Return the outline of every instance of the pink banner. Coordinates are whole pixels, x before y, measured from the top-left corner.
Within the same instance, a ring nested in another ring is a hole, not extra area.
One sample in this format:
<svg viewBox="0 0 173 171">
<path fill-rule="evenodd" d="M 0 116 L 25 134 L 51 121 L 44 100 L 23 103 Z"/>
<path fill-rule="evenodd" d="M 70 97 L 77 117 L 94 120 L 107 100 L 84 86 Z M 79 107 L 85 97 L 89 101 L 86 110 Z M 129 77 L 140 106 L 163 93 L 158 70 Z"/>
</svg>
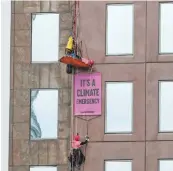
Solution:
<svg viewBox="0 0 173 171">
<path fill-rule="evenodd" d="M 87 74 L 81 73 L 83 74 L 78 74 L 74 75 L 74 115 L 81 115 L 79 116 L 85 115 L 94 116 L 101 115 L 101 77 L 101 73 L 93 73 Z"/>
</svg>

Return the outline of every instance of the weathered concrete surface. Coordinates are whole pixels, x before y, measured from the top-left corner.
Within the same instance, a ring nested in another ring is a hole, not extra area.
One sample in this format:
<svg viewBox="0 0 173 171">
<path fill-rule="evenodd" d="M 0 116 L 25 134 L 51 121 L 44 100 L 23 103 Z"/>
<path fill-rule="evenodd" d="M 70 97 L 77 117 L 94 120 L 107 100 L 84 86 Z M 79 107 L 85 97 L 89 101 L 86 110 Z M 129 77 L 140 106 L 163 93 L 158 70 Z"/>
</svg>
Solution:
<svg viewBox="0 0 173 171">
<path fill-rule="evenodd" d="M 10 154 L 9 171 L 29 171 L 29 165 L 57 165 L 59 171 L 67 171 L 67 165 L 68 143 L 70 131 L 69 127 L 70 119 L 71 87 L 70 82 L 71 76 L 66 74 L 65 65 L 56 63 L 48 64 L 31 64 L 31 13 L 36 12 L 55 12 L 60 14 L 60 41 L 59 54 L 60 56 L 64 55 L 65 44 L 71 32 L 72 24 L 71 7 L 70 2 L 66 1 L 16 1 L 12 3 L 11 40 L 11 106 L 10 111 L 11 115 L 10 122 Z M 55 140 L 31 141 L 29 139 L 30 109 L 30 88 L 54 88 L 59 90 L 59 102 L 58 106 L 59 114 L 58 119 L 59 117 L 58 131 L 59 139 Z"/>
</svg>

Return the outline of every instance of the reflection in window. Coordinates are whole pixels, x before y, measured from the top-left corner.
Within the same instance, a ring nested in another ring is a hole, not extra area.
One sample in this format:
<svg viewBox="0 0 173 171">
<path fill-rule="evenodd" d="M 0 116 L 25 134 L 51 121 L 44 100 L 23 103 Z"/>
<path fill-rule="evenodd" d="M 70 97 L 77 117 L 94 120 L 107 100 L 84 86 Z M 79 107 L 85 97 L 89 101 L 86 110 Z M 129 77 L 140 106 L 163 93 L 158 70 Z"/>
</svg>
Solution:
<svg viewBox="0 0 173 171">
<path fill-rule="evenodd" d="M 173 171 L 173 159 L 169 160 L 171 159 L 166 159 L 168 160 L 159 160 L 159 171 Z"/>
<path fill-rule="evenodd" d="M 132 4 L 118 4 L 114 5 L 108 5 L 107 8 L 107 32 L 106 53 L 108 55 L 132 55 L 133 53 L 133 42 L 134 22 L 134 12 L 133 8 L 134 8 Z"/>
<path fill-rule="evenodd" d="M 160 35 L 159 39 L 160 45 L 160 50 L 159 48 L 160 53 L 173 53 L 173 3 L 161 3 L 160 6 Z"/>
<path fill-rule="evenodd" d="M 173 81 L 160 81 L 159 84 L 159 132 L 173 132 Z"/>
<path fill-rule="evenodd" d="M 105 164 L 105 171 L 132 171 L 132 161 L 130 160 L 115 160 L 113 161 L 106 161 Z"/>
<path fill-rule="evenodd" d="M 133 83 L 127 82 L 107 82 L 106 85 L 106 107 L 105 132 L 108 133 L 130 133 L 132 132 L 132 128 L 133 102 Z"/>
<path fill-rule="evenodd" d="M 37 89 L 31 91 L 31 107 L 30 134 L 30 138 L 33 139 L 51 139 L 57 138 L 57 133 L 58 113 L 58 90 L 45 90 Z"/>
<path fill-rule="evenodd" d="M 57 171 L 57 167 L 53 166 L 31 166 L 30 169 L 30 171 Z"/>
<path fill-rule="evenodd" d="M 38 93 L 38 90 L 34 90 L 36 91 L 32 91 L 31 94 L 31 129 L 30 127 L 31 131 L 31 138 L 41 138 L 42 133 L 41 130 L 40 125 L 37 120 L 37 117 L 36 117 L 33 105 L 34 102 L 37 97 Z"/>
<path fill-rule="evenodd" d="M 51 13 L 34 13 L 36 14 L 32 14 L 32 62 L 43 62 L 41 63 L 48 62 L 54 62 L 58 61 L 59 45 L 59 14 Z"/>
</svg>

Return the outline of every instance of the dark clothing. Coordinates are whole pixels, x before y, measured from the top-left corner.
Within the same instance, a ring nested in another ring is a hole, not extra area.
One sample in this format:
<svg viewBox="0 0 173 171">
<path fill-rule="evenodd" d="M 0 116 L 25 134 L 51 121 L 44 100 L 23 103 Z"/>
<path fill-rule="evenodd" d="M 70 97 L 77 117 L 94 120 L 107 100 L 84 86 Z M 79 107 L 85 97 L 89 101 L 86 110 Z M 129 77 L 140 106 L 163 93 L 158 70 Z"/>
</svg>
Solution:
<svg viewBox="0 0 173 171">
<path fill-rule="evenodd" d="M 70 161 L 72 166 L 72 163 L 74 167 L 78 165 L 78 166 L 82 164 L 85 160 L 85 157 L 82 152 L 81 149 L 73 149 L 73 155 L 70 155 Z"/>
<path fill-rule="evenodd" d="M 85 141 L 80 143 L 80 145 L 84 145 L 88 143 L 88 141 L 86 139 Z"/>
<path fill-rule="evenodd" d="M 80 168 L 80 167 L 85 161 L 85 157 L 80 148 L 76 149 L 73 149 L 72 154 L 71 153 L 69 157 L 68 158 L 68 159 L 71 165 L 71 169 L 72 171 L 74 167 L 76 167 Z M 86 141 L 80 143 L 80 145 L 84 145 L 88 143 L 88 140 L 84 140 Z"/>
</svg>

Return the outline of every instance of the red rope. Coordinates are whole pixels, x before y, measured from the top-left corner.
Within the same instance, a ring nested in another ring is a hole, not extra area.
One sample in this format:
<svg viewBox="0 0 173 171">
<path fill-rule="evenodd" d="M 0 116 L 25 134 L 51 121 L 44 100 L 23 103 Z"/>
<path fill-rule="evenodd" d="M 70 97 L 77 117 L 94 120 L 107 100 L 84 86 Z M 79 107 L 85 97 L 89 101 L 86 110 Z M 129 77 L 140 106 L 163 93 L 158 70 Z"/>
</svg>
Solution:
<svg viewBox="0 0 173 171">
<path fill-rule="evenodd" d="M 79 16 L 80 18 L 79 13 L 79 0 L 77 2 L 77 11 L 76 9 L 77 16 L 76 21 L 77 25 L 76 23 L 77 27 L 76 31 L 77 33 L 75 34 L 77 34 L 76 39 L 77 47 L 76 45 L 77 54 L 78 52 L 79 46 L 78 37 L 78 33 L 79 29 L 78 31 L 79 20 Z"/>
<path fill-rule="evenodd" d="M 73 18 L 72 26 L 72 30 L 73 36 L 72 34 L 75 44 L 75 48 L 76 46 L 76 8 L 77 4 L 76 6 L 76 1 L 74 1 L 74 5 Z M 73 130 L 74 126 L 74 121 L 73 117 L 74 119 L 73 110 L 71 116 L 72 117 L 71 124 L 71 143 L 73 140 L 74 132 L 74 128 Z M 75 49 L 74 49 L 75 51 L 77 50 Z"/>
<path fill-rule="evenodd" d="M 73 36 L 75 44 L 75 53 L 76 51 L 76 24 L 77 19 L 76 15 L 77 17 L 76 13 L 77 7 L 77 3 L 78 2 L 74 1 L 74 9 L 73 22 Z"/>
<path fill-rule="evenodd" d="M 77 39 L 78 39 L 77 36 L 77 17 L 78 17 L 77 13 L 79 13 L 79 1 L 74 1 L 74 8 L 73 23 L 73 36 L 75 44 L 75 51 L 77 54 L 77 42 L 78 44 Z"/>
<path fill-rule="evenodd" d="M 73 18 L 73 23 L 72 27 L 73 37 L 75 44 L 75 49 L 74 50 L 77 55 L 77 10 L 79 10 L 79 1 L 74 1 L 74 5 Z M 72 131 L 71 139 L 73 142 L 73 138 L 74 134 L 73 136 L 74 132 L 73 125 L 75 123 L 72 123 L 72 129 L 71 133 Z M 72 117 L 74 117 L 73 112 L 72 113 Z"/>
</svg>

